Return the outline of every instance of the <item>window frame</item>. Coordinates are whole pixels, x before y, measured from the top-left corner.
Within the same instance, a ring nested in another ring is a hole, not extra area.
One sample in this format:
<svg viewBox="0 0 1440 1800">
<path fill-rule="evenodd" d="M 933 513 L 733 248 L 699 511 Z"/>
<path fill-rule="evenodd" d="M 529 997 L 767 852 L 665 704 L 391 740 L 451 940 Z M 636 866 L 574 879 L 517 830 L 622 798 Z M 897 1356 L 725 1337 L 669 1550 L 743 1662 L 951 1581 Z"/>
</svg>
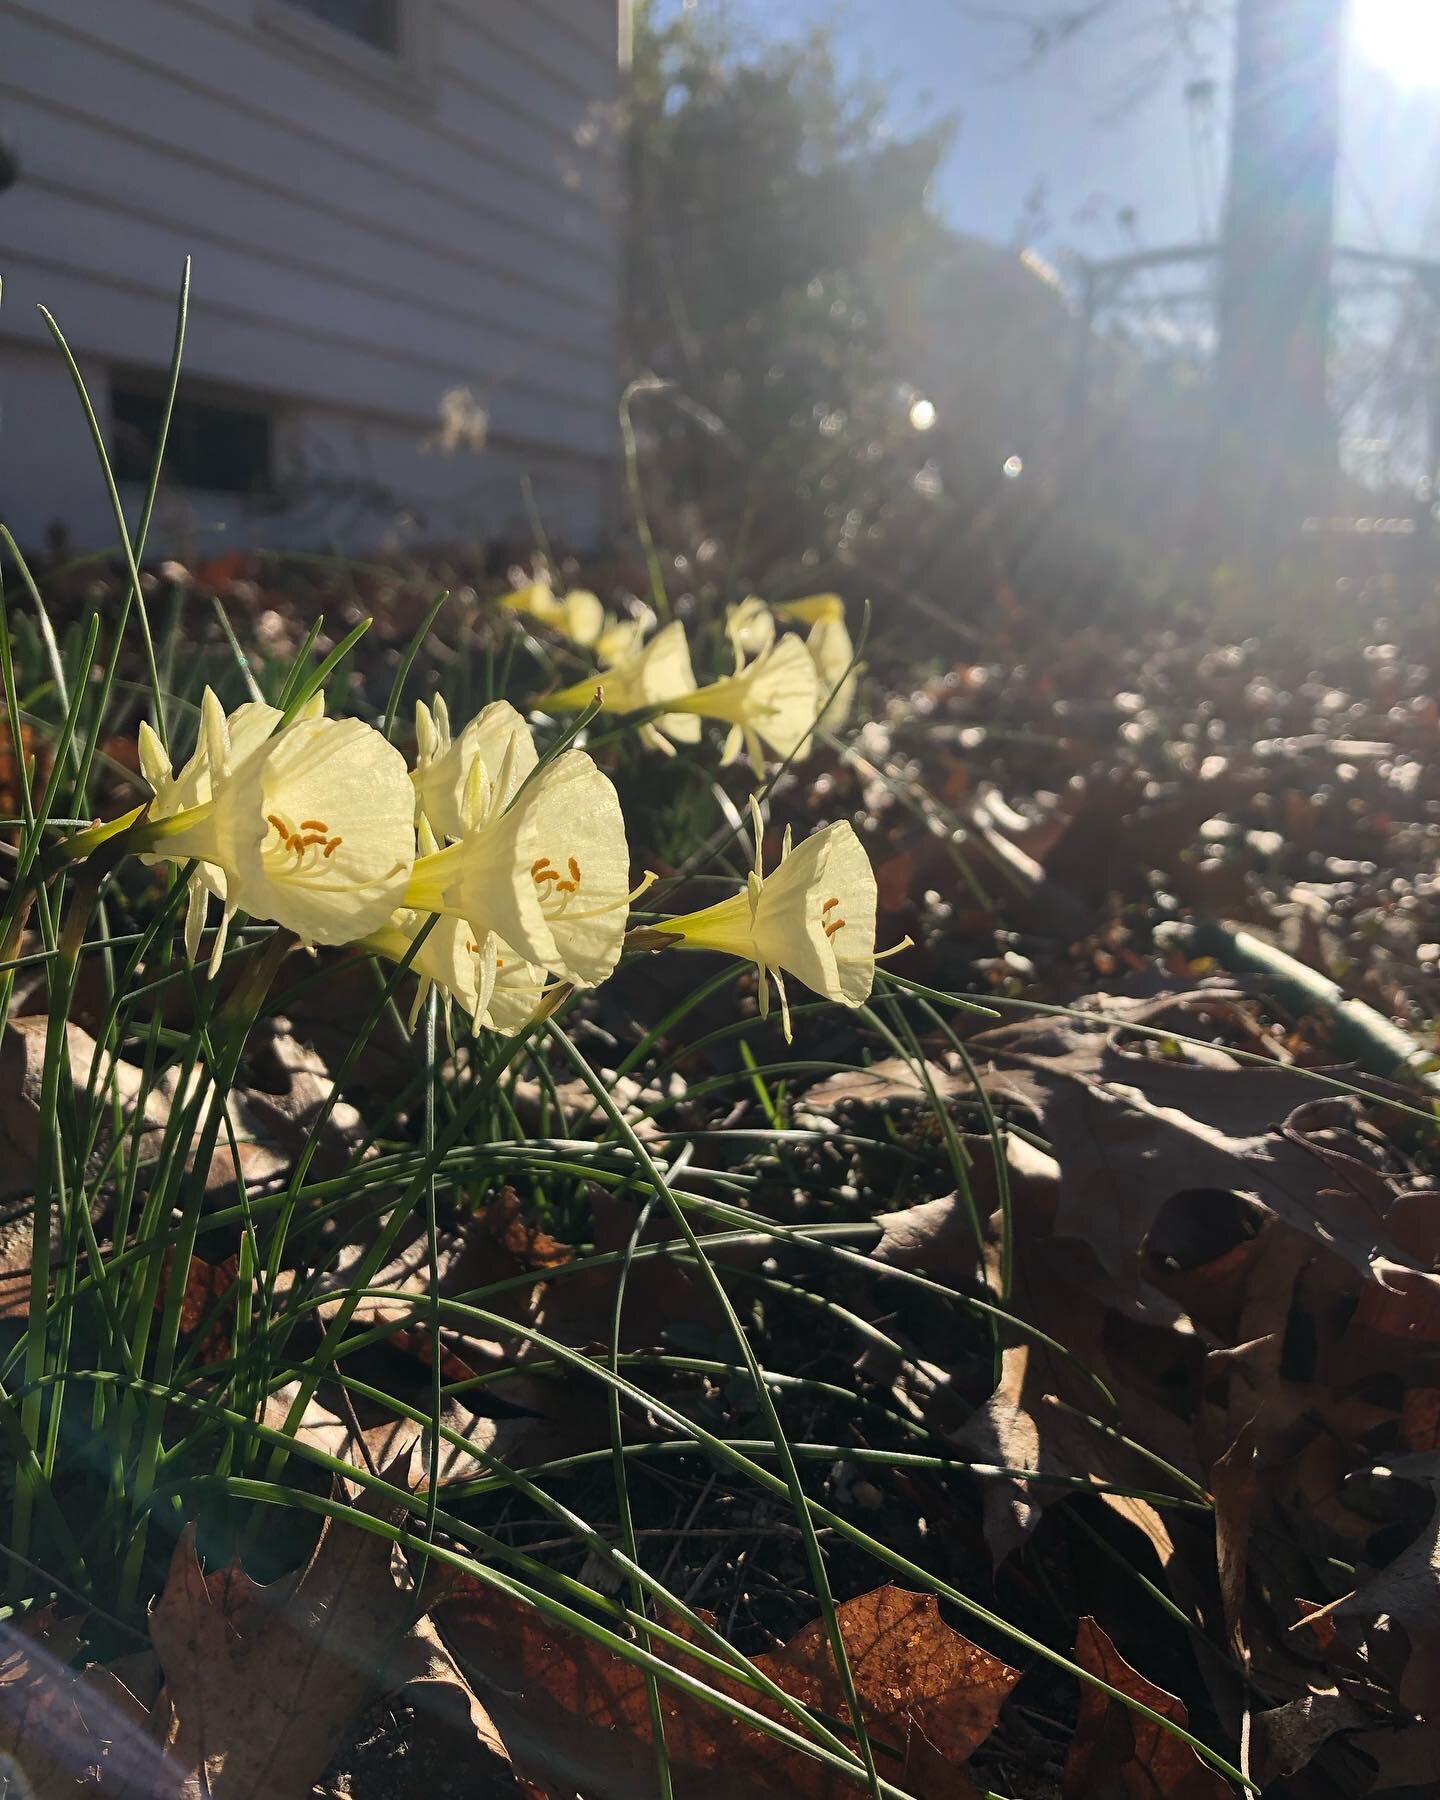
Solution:
<svg viewBox="0 0 1440 1800">
<path fill-rule="evenodd" d="M 182 420 L 186 408 L 207 409 L 220 414 L 242 415 L 264 423 L 264 467 L 259 481 L 252 485 L 213 485 L 178 479 L 169 454 L 161 483 L 181 494 L 209 496 L 242 504 L 266 506 L 279 496 L 283 405 L 265 393 L 206 382 L 186 382 L 176 399 L 176 415 Z M 164 377 L 157 371 L 116 363 L 107 369 L 106 390 L 107 450 L 116 468 L 117 484 L 124 486 L 144 485 L 149 478 L 149 447 L 143 459 L 143 473 L 120 472 L 126 458 L 117 436 L 124 427 L 117 416 L 116 395 L 128 396 L 162 410 L 166 392 Z"/>
<path fill-rule="evenodd" d="M 277 47 L 333 78 L 375 94 L 421 102 L 431 98 L 434 75 L 434 0 L 397 0 L 397 47 L 389 52 L 303 8 L 293 0 L 255 0 L 255 20 L 258 29 Z"/>
<path fill-rule="evenodd" d="M 403 54 L 406 10 L 403 0 L 388 0 L 388 9 L 393 29 L 393 42 L 382 42 L 327 16 L 320 8 L 325 0 L 286 0 L 286 4 L 330 29 L 343 33 L 348 39 L 367 46 L 370 50 L 392 59 Z M 369 0 L 370 4 L 386 7 L 387 0 Z M 363 0 L 352 0 L 352 4 L 361 4 Z"/>
</svg>

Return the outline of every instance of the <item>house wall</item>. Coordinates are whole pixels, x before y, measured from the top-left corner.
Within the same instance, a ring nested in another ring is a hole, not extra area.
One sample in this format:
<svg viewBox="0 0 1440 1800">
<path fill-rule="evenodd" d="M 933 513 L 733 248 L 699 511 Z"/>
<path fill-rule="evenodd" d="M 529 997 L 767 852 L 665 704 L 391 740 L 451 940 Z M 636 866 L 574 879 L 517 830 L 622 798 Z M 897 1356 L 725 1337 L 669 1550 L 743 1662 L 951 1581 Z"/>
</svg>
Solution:
<svg viewBox="0 0 1440 1800">
<path fill-rule="evenodd" d="M 403 54 L 392 59 L 278 0 L 8 0 L 0 10 L 0 126 L 19 153 L 20 179 L 0 197 L 0 511 L 24 542 L 61 518 L 77 548 L 111 536 L 106 498 L 86 448 L 83 421 L 34 303 L 47 304 L 98 387 L 91 391 L 104 416 L 109 368 L 162 371 L 169 357 L 181 261 L 195 262 L 185 378 L 197 389 L 241 389 L 274 405 L 278 500 L 259 507 L 218 496 L 171 495 L 167 514 L 199 530 L 223 516 L 232 542 L 348 541 L 501 533 L 520 517 L 523 474 L 559 509 L 558 531 L 598 536 L 613 492 L 621 197 L 615 111 L 620 81 L 616 0 L 405 0 Z M 442 444 L 459 394 L 489 417 L 486 441 Z"/>
</svg>

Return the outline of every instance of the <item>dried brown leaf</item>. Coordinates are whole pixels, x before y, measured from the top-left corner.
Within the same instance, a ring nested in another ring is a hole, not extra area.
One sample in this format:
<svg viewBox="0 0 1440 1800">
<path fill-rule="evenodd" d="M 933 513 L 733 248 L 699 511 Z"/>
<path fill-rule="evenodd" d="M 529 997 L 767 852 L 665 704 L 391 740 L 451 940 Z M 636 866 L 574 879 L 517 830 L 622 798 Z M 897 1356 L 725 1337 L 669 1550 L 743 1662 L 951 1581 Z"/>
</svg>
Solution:
<svg viewBox="0 0 1440 1800">
<path fill-rule="evenodd" d="M 116 1800 L 179 1800 L 182 1774 L 148 1732 L 148 1709 L 120 1679 L 105 1668 L 93 1667 L 78 1673 L 69 1663 L 80 1644 L 72 1623 L 56 1627 L 48 1614 L 39 1615 L 22 1627 L 0 1622 L 0 1761 L 4 1776 L 22 1776 L 25 1786 L 16 1789 L 39 1800 L 71 1800 L 83 1791 L 100 1791 Z"/>
<path fill-rule="evenodd" d="M 1313 1084 L 1289 1069 L 1176 1061 L 1127 1049 L 1114 1034 L 1084 1032 L 1069 1022 L 1036 1019 L 982 1034 L 971 1043 L 975 1054 L 996 1062 L 992 1088 L 1034 1109 L 1062 1171 L 1054 1232 L 1088 1242 L 1111 1274 L 1128 1281 L 1162 1206 L 1176 1194 L 1197 1189 L 1237 1193 L 1367 1273 L 1382 1259 L 1413 1268 L 1416 1262 L 1394 1239 L 1385 1218 L 1396 1191 L 1377 1162 L 1375 1145 L 1357 1134 L 1357 1108 L 1349 1099 L 1316 1099 Z"/>
<path fill-rule="evenodd" d="M 1177 1736 L 1088 1684 L 1082 1686 L 1076 1729 L 1066 1757 L 1063 1776 L 1064 1800 L 1095 1800 L 1098 1795 L 1114 1795 L 1125 1800 L 1233 1800 L 1233 1788 Z M 1144 1677 L 1119 1654 L 1106 1632 L 1092 1617 L 1081 1619 L 1074 1653 L 1079 1666 L 1187 1730 L 1189 1714 L 1181 1701 Z"/>
<path fill-rule="evenodd" d="M 1354 1731 L 1374 1724 L 1373 1716 L 1348 1696 L 1336 1690 L 1312 1694 L 1256 1714 L 1253 1723 L 1253 1763 L 1255 1776 L 1264 1784 L 1292 1776 L 1304 1769 L 1326 1742 L 1339 1732 Z"/>
<path fill-rule="evenodd" d="M 177 1544 L 166 1585 L 150 1616 L 151 1636 L 164 1671 L 165 1738 L 172 1754 L 186 1772 L 185 1800 L 304 1800 L 327 1766 L 349 1721 L 381 1683 L 387 1654 L 410 1620 L 412 1601 L 392 1574 L 392 1544 L 379 1534 L 330 1519 L 305 1570 L 261 1588 L 237 1569 L 203 1571 L 196 1554 L 194 1527 L 186 1527 Z"/>
<path fill-rule="evenodd" d="M 236 1308 L 235 1284 L 238 1270 L 238 1257 L 232 1255 L 219 1264 L 212 1264 L 192 1253 L 181 1303 L 180 1332 L 187 1337 L 199 1331 L 208 1319 L 212 1322 L 196 1355 L 201 1364 L 227 1359 L 231 1351 L 230 1325 Z M 162 1262 L 162 1278 L 155 1299 L 156 1311 L 163 1311 L 174 1262 L 173 1249 L 166 1247 Z"/>
<path fill-rule="evenodd" d="M 355 1720 L 331 1767 L 322 1791 L 328 1796 L 383 1793 L 387 1800 L 436 1800 L 437 1795 L 464 1796 L 464 1800 L 520 1800 L 531 1792 L 519 1782 L 496 1728 L 428 1619 L 421 1619 L 396 1647 L 385 1673 L 382 1693 Z"/>
<path fill-rule="evenodd" d="M 590 1800 L 638 1800 L 657 1791 L 644 1678 L 634 1666 L 572 1634 L 556 1632 L 531 1609 L 473 1583 L 443 1601 L 436 1621 L 495 1718 L 516 1766 L 533 1780 L 579 1786 Z M 992 1730 L 1018 1673 L 944 1624 L 934 1598 L 887 1586 L 847 1602 L 838 1611 L 867 1722 L 886 1776 L 928 1800 L 969 1800 L 974 1791 L 963 1766 Z M 750 1800 L 779 1794 L 821 1800 L 852 1794 L 854 1783 L 758 1732 L 662 1687 L 666 1746 L 679 1791 L 690 1800 Z M 823 1622 L 815 1621 L 775 1654 L 755 1658 L 756 1665 L 800 1699 L 835 1717 L 845 1714 Z M 727 1692 L 779 1720 L 788 1715 L 747 1688 L 724 1683 Z"/>
<path fill-rule="evenodd" d="M 1386 1566 L 1334 1606 L 1330 1615 L 1349 1642 L 1362 1642 L 1369 1660 L 1395 1680 L 1397 1698 L 1406 1710 L 1440 1726 L 1440 1458 L 1433 1453 L 1400 1457 L 1388 1465 L 1388 1472 L 1431 1489 L 1434 1505 L 1429 1519 L 1419 1535 Z"/>
</svg>

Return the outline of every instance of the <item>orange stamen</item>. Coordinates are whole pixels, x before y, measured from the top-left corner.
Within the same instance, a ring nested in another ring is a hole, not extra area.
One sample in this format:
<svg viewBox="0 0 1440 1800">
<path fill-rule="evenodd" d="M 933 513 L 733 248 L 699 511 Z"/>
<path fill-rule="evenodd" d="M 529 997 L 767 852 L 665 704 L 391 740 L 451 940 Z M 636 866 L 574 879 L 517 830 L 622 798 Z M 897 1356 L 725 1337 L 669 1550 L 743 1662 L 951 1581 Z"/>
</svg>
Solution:
<svg viewBox="0 0 1440 1800">
<path fill-rule="evenodd" d="M 342 844 L 343 838 L 339 836 L 335 836 L 328 841 L 325 847 L 323 854 L 327 859 L 333 854 L 334 850 Z"/>
<path fill-rule="evenodd" d="M 291 835 L 288 827 L 281 817 L 272 813 L 266 816 L 268 823 L 273 826 L 283 841 L 288 843 Z"/>
<path fill-rule="evenodd" d="M 839 905 L 839 901 L 837 897 L 832 897 L 826 901 L 822 907 L 822 916 Z"/>
<path fill-rule="evenodd" d="M 556 880 L 556 891 L 572 894 L 578 891 L 578 882 L 574 882 L 566 880 Z"/>
<path fill-rule="evenodd" d="M 324 834 L 328 834 L 328 825 L 322 820 L 301 820 L 300 831 L 318 831 Z"/>
<path fill-rule="evenodd" d="M 825 935 L 829 938 L 833 938 L 845 925 L 844 919 L 837 919 L 828 924 L 824 927 Z"/>
<path fill-rule="evenodd" d="M 581 872 L 580 867 L 576 859 L 572 856 L 568 858 L 568 866 L 571 878 L 578 887 L 581 880 Z"/>
<path fill-rule="evenodd" d="M 532 877 L 538 880 L 541 878 L 541 872 L 545 870 L 549 867 L 549 857 L 540 857 L 532 864 L 531 871 Z"/>
</svg>

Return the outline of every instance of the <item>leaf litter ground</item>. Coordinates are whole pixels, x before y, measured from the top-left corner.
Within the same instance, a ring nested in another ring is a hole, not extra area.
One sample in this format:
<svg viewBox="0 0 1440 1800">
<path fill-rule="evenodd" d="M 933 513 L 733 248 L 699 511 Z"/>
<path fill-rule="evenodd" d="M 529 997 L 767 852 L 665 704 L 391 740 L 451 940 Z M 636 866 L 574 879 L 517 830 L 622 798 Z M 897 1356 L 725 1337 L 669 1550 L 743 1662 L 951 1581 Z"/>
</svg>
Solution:
<svg viewBox="0 0 1440 1800">
<path fill-rule="evenodd" d="M 1429 1051 L 1440 976 L 1438 716 L 1421 647 L 1395 640 L 1336 645 L 1089 632 L 914 681 L 872 653 L 879 703 L 853 743 L 821 752 L 775 793 L 771 829 L 865 816 L 890 936 L 915 935 L 906 978 L 994 1005 L 990 1018 L 890 988 L 867 1017 L 805 1012 L 793 1053 L 757 1022 L 745 981 L 716 992 L 629 1069 L 626 1054 L 689 988 L 663 961 L 631 966 L 568 1019 L 642 1141 L 736 1213 L 712 1255 L 744 1320 L 812 1499 L 881 1775 L 914 1795 L 1219 1795 L 1234 1788 L 1183 1741 L 1004 1631 L 876 1562 L 861 1536 L 1217 1749 L 1268 1795 L 1429 1793 L 1440 1748 L 1440 1199 L 1425 1098 L 1335 1062 L 1327 1017 L 1292 1015 L 1259 978 L 1188 956 L 1166 927 L 1192 914 L 1251 924 L 1408 1027 Z M 766 1431 L 721 1315 L 662 1213 L 644 1216 L 589 1091 L 542 1062 L 511 1084 L 512 1132 L 544 1141 L 555 1171 L 487 1162 L 440 1199 L 433 1289 L 454 1308 L 428 1319 L 432 1249 L 418 1214 L 351 1322 L 369 1341 L 299 1409 L 301 1441 L 425 1496 L 433 1477 L 474 1544 L 497 1545 L 600 1603 L 625 1589 L 607 1552 L 623 1540 L 603 1396 L 536 1340 L 604 1357 L 655 1403 L 621 1406 L 630 1521 L 640 1565 L 681 1601 L 662 1663 L 722 1637 L 796 1704 L 838 1727 L 845 1716 L 794 1511 L 723 1459 L 682 1446 L 677 1419 L 762 1458 Z M 107 1622 L 65 1598 L 4 1628 L 3 1731 L 40 1791 L 239 1795 L 642 1794 L 657 1791 L 650 1696 L 637 1666 L 493 1590 L 404 1556 L 359 1489 L 301 1477 L 297 1506 L 259 1540 L 203 1513 L 155 1567 L 149 1617 Z M 232 1100 L 233 1143 L 215 1153 L 181 1329 L 197 1393 L 227 1357 L 236 1296 L 236 1160 L 252 1197 L 277 1187 L 322 1119 L 315 1171 L 373 1167 L 419 1126 L 403 1036 L 380 1031 L 331 1092 L 373 990 L 334 958 L 323 990 L 299 967 Z M 382 683 L 431 590 L 396 574 L 309 575 L 242 561 L 161 580 L 219 594 L 250 645 L 281 658 L 322 586 L 330 613 L 377 616 L 355 680 Z M 661 1712 L 676 1794 L 830 1794 L 864 1790 L 775 1736 L 663 1687 Z M 44 976 L 22 979 L 3 1047 L 7 1269 L 28 1270 L 25 1173 L 38 1131 Z M 364 1189 L 326 1202 L 285 1276 L 313 1286 L 318 1332 L 374 1237 Z M 642 859 L 673 878 L 722 819 L 654 764 L 620 768 L 648 831 Z M 710 1671 L 721 1695 L 782 1728 L 796 1718 L 774 1696 Z M 83 1089 L 96 1053 L 83 985 L 70 1030 L 70 1078 Z M 175 1092 L 148 1093 L 144 1129 L 162 1133 Z M 5 1278 L 3 1313 L 24 1318 L 24 1278 Z M 272 1395 L 263 1418 L 281 1429 L 299 1389 Z M 943 1291 L 1007 1304 L 1007 1327 Z M 613 1333 L 617 1267 L 626 1262 L 626 1304 Z M 427 1425 L 438 1365 L 442 1443 Z M 473 1072 L 462 1047 L 449 1070 L 459 1092 Z M 751 1212 L 798 1236 L 743 1228 Z"/>
</svg>

